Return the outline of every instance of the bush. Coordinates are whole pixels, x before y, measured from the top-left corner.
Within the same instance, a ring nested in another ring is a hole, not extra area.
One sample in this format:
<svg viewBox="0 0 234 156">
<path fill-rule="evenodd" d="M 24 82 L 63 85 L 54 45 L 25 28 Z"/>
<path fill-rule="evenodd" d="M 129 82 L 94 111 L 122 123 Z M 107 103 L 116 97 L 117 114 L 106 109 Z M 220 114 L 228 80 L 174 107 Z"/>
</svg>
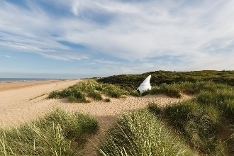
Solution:
<svg viewBox="0 0 234 156">
<path fill-rule="evenodd" d="M 136 97 L 140 97 L 140 94 L 135 90 L 133 91 L 132 92 L 131 90 L 130 95 Z"/>
<path fill-rule="evenodd" d="M 57 99 L 61 97 L 60 91 L 53 91 L 49 94 L 48 98 L 51 98 L 49 99 L 53 98 Z"/>
<path fill-rule="evenodd" d="M 165 94 L 170 97 L 174 97 L 179 98 L 181 97 L 181 92 L 178 86 L 174 84 L 172 85 L 161 84 L 163 85 L 161 86 L 160 87 L 161 92 Z"/>
<path fill-rule="evenodd" d="M 157 115 L 161 115 L 160 114 L 162 111 L 163 110 L 159 107 L 158 106 L 156 103 L 152 102 L 148 104 L 147 108 L 149 111 L 150 112 L 157 116 Z"/>
<path fill-rule="evenodd" d="M 175 126 L 176 128 L 183 129 L 184 124 L 189 120 L 192 115 L 192 114 L 197 108 L 197 104 L 191 101 L 185 101 L 178 104 L 173 104 L 169 106 L 166 107 L 163 111 L 163 115 L 167 118 L 168 118 L 171 123 L 171 125 Z"/>
<path fill-rule="evenodd" d="M 232 134 L 230 136 L 227 141 L 227 145 L 229 148 L 228 147 L 229 151 L 227 151 L 231 154 L 230 155 L 234 153 L 234 147 L 233 149 L 234 145 L 234 125 L 233 125 L 231 130 L 232 132 Z"/>
<path fill-rule="evenodd" d="M 69 94 L 68 101 L 71 102 L 75 102 L 82 103 L 80 102 L 86 103 L 90 101 L 86 100 L 86 98 L 84 94 L 79 90 L 74 90 L 70 96 Z"/>
<path fill-rule="evenodd" d="M 116 86 L 112 85 L 105 85 L 103 90 L 104 94 L 105 94 L 110 97 L 115 98 L 119 98 L 123 95 L 128 95 L 128 92 L 123 90 Z"/>
<path fill-rule="evenodd" d="M 103 101 L 107 102 L 111 102 L 110 98 L 107 98 Z"/>
<path fill-rule="evenodd" d="M 100 93 L 96 91 L 89 91 L 88 94 L 88 96 L 94 99 L 95 100 L 99 101 L 103 99 Z"/>
</svg>

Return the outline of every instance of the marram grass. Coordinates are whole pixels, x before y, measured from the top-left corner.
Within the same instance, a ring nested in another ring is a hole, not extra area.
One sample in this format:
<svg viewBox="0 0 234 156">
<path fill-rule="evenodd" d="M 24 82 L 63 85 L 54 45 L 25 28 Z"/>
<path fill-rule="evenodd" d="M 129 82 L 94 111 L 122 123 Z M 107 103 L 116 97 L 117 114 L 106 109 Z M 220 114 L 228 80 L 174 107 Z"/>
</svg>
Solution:
<svg viewBox="0 0 234 156">
<path fill-rule="evenodd" d="M 70 102 L 87 103 L 91 101 L 86 98 L 89 98 L 96 101 L 104 100 L 103 99 L 102 94 L 103 94 L 111 98 L 119 98 L 124 95 L 128 95 L 129 94 L 128 91 L 126 91 L 117 86 L 109 84 L 106 84 L 98 83 L 96 80 L 90 79 L 79 82 L 75 85 L 61 91 L 54 91 L 49 94 L 48 98 L 68 98 L 69 103 Z"/>
<path fill-rule="evenodd" d="M 11 128 L 7 130 L 1 129 L 0 132 L 0 154 L 5 156 L 10 155 L 40 155 L 46 156 L 52 155 L 56 156 L 75 155 L 82 155 L 79 151 L 84 145 L 86 138 L 90 135 L 94 134 L 98 128 L 98 124 L 96 120 L 90 116 L 78 113 L 70 114 L 64 111 L 57 109 L 39 120 L 32 123 L 23 125 L 17 128 Z"/>
<path fill-rule="evenodd" d="M 124 115 L 119 118 L 117 122 L 108 132 L 106 136 L 106 140 L 99 146 L 99 154 L 106 156 L 131 156 L 135 155 L 148 156 L 172 156 L 176 155 L 181 156 L 191 156 L 196 154 L 192 151 L 189 147 L 185 145 L 184 141 L 182 140 L 165 126 L 162 121 L 157 118 L 146 110 L 140 110 L 140 111 L 129 113 Z"/>
<path fill-rule="evenodd" d="M 214 84 L 213 82 L 209 82 L 205 84 L 202 82 L 192 86 L 200 86 L 194 88 L 199 91 L 196 97 L 190 100 L 167 106 L 163 108 L 158 107 L 157 104 L 152 103 L 148 105 L 148 108 L 152 113 L 166 121 L 168 125 L 180 132 L 185 139 L 187 143 L 201 154 L 210 155 L 224 156 L 229 155 L 233 155 L 234 152 L 233 147 L 234 143 L 233 138 L 234 130 L 230 127 L 233 127 L 234 123 L 234 96 L 233 87 L 228 85 L 220 84 Z"/>
</svg>

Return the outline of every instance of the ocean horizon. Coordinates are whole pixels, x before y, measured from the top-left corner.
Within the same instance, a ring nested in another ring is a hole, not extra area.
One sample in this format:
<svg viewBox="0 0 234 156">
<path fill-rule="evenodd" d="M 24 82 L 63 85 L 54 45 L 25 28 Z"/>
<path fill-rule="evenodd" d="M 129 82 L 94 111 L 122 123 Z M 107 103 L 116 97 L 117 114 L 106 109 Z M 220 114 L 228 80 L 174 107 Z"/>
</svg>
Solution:
<svg viewBox="0 0 234 156">
<path fill-rule="evenodd" d="M 60 79 L 52 78 L 0 78 L 0 82 L 26 82 L 35 81 L 39 81 L 54 80 L 58 80 Z"/>
</svg>

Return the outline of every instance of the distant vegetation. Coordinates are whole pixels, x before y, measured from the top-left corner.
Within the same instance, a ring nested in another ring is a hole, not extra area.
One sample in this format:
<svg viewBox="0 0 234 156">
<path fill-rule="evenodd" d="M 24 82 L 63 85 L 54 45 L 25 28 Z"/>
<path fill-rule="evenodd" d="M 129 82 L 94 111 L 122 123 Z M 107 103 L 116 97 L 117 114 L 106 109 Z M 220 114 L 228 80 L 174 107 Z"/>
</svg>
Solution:
<svg viewBox="0 0 234 156">
<path fill-rule="evenodd" d="M 178 83 L 185 82 L 190 82 L 192 83 L 200 81 L 211 81 L 217 83 L 223 83 L 234 86 L 234 71 L 222 71 L 208 70 L 196 71 L 184 72 L 164 71 L 160 70 L 160 71 L 149 72 L 141 74 L 135 74 L 117 75 L 101 78 L 97 80 L 99 82 L 112 84 L 120 86 L 126 90 L 129 90 L 136 89 L 148 75 L 152 75 L 151 80 L 151 82 L 150 80 L 152 86 L 157 86 L 163 84 L 163 83 L 168 84 Z"/>
<path fill-rule="evenodd" d="M 52 155 L 56 156 L 69 155 L 80 155 L 82 154 L 78 151 L 83 148 L 87 138 L 91 135 L 96 133 L 98 129 L 98 124 L 96 120 L 88 115 L 78 113 L 70 114 L 62 110 L 57 109 L 39 120 L 27 125 L 23 125 L 17 128 L 12 128 L 8 130 L 0 130 L 0 154 L 5 156 L 10 155 L 40 155 L 47 156 Z"/>
<path fill-rule="evenodd" d="M 111 100 L 108 98 L 104 100 L 102 94 L 111 98 L 118 98 L 124 95 L 141 96 L 137 93 L 136 89 L 148 75 L 152 74 L 151 82 L 152 90 L 148 92 L 143 93 L 143 96 L 149 94 L 164 94 L 168 96 L 173 97 L 180 98 L 183 93 L 192 95 L 198 93 L 202 88 L 202 86 L 208 82 L 220 83 L 229 85 L 234 86 L 234 71 L 222 71 L 206 70 L 201 71 L 181 72 L 161 71 L 149 72 L 144 74 L 134 75 L 129 74 L 127 75 L 118 75 L 96 79 L 87 79 L 75 85 L 61 91 L 54 91 L 49 94 L 48 98 L 68 98 L 68 102 L 85 103 L 91 102 L 91 100 L 99 101 L 102 100 L 107 101 Z"/>
</svg>

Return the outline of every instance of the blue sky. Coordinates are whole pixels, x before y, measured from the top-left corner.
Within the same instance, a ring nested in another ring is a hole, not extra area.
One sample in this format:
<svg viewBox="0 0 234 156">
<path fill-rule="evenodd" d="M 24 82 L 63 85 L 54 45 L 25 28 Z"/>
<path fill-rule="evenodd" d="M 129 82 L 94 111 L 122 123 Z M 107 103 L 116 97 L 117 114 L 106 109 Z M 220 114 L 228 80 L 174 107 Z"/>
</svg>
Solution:
<svg viewBox="0 0 234 156">
<path fill-rule="evenodd" d="M 72 78 L 140 73 L 159 70 L 184 71 L 209 69 L 220 70 L 233 70 L 234 64 L 234 0 L 197 0 L 193 1 L 187 0 L 108 0 L 0 0 L 0 77 L 29 77 L 52 78 Z"/>
</svg>

